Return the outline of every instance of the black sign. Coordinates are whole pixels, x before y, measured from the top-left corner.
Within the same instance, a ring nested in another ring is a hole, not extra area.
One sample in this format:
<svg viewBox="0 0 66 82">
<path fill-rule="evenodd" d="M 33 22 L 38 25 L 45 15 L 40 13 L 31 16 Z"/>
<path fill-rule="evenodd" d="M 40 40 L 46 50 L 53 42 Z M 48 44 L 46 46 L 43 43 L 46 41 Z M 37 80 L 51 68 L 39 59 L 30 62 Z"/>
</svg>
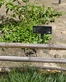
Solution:
<svg viewBox="0 0 66 82">
<path fill-rule="evenodd" d="M 33 26 L 33 31 L 34 33 L 47 34 L 52 34 L 52 26 Z"/>
</svg>

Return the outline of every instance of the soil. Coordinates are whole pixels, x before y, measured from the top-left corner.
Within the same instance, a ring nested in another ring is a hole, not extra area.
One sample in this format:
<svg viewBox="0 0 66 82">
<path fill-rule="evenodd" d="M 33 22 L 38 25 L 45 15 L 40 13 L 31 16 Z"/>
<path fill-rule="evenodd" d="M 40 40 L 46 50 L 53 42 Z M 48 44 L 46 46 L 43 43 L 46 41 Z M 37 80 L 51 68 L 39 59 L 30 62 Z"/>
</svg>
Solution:
<svg viewBox="0 0 66 82">
<path fill-rule="evenodd" d="M 5 50 L 0 49 L 0 55 L 12 55 L 16 56 L 14 55 L 21 56 L 36 56 L 48 58 L 66 58 L 66 50 L 48 50 L 42 49 L 44 50 L 40 49 L 36 50 L 36 52 L 33 50 L 29 50 L 29 49 L 25 51 L 22 49 L 15 48 L 17 49 L 11 48 L 13 49 L 10 48 Z M 48 43 L 51 44 L 49 43 L 54 44 L 66 44 L 66 14 L 62 16 L 58 18 L 57 18 L 55 22 L 48 24 L 52 26 L 52 38 L 50 42 Z M 62 12 L 66 12 L 66 0 L 61 0 L 61 4 L 58 4 L 58 0 L 49 0 L 51 1 L 47 0 L 32 0 L 31 2 L 36 1 L 41 5 L 42 4 L 46 4 L 44 5 L 48 7 L 49 6 L 50 6 L 57 10 Z M 9 62 L 0 62 L 0 66 L 11 66 L 18 65 L 22 65 L 23 64 L 19 63 L 11 62 L 13 63 Z M 64 67 L 62 66 L 66 67 L 66 65 L 62 65 L 53 63 L 47 64 L 49 63 L 45 63 L 41 64 L 41 62 L 39 65 L 47 66 L 58 67 Z M 0 9 L 0 13 L 1 17 L 3 15 L 5 15 L 5 11 L 4 6 Z M 33 52 L 30 54 L 28 53 Z M 38 65 L 37 63 L 36 65 Z"/>
</svg>

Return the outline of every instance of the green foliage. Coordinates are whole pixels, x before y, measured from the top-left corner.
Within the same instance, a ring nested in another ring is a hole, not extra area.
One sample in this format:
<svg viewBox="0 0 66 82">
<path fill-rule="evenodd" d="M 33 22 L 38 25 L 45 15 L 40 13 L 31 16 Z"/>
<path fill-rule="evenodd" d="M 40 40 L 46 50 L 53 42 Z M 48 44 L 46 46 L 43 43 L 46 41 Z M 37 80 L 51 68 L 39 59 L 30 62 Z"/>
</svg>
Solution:
<svg viewBox="0 0 66 82">
<path fill-rule="evenodd" d="M 41 43 L 42 39 L 41 41 L 40 36 L 39 34 L 34 34 L 33 31 L 33 26 L 37 25 L 48 24 L 49 22 L 53 22 L 56 20 L 54 19 L 62 15 L 63 14 L 59 12 L 54 10 L 50 7 L 46 8 L 44 5 L 40 6 L 37 6 L 36 2 L 35 4 L 30 4 L 26 3 L 30 1 L 28 0 L 21 0 L 25 3 L 27 4 L 24 6 L 17 0 L 10 0 L 9 1 L 5 3 L 6 9 L 6 13 L 8 17 L 9 12 L 11 12 L 11 15 L 13 19 L 18 18 L 19 21 L 18 22 L 14 21 L 8 22 L 4 22 L 5 20 L 3 22 L 3 24 L 1 28 L 0 29 L 2 33 L 0 37 L 0 42 L 17 42 L 32 43 Z M 45 35 L 45 43 L 46 43 L 51 39 L 50 35 Z M 18 4 L 13 3 L 16 1 L 17 3 Z"/>
<path fill-rule="evenodd" d="M 30 22 L 31 21 L 35 21 L 37 23 L 43 24 L 47 24 L 52 21 L 55 21 L 55 18 L 61 16 L 62 14 L 62 13 L 52 9 L 51 7 L 46 8 L 44 5 L 40 6 L 35 6 L 38 4 L 34 3 L 36 4 L 27 4 L 24 6 L 20 5 L 20 3 L 18 3 L 18 5 L 15 4 L 11 1 L 10 1 L 6 3 L 6 8 L 7 10 L 6 11 L 7 15 L 9 10 L 13 12 L 12 17 L 18 17 L 21 22 L 22 20 Z M 24 0 L 26 1 L 28 0 Z"/>
<path fill-rule="evenodd" d="M 1 7 L 4 3 L 5 0 L 0 0 L 0 9 Z"/>
<path fill-rule="evenodd" d="M 2 42 L 20 42 L 29 43 L 27 42 L 32 43 L 40 43 L 41 42 L 40 35 L 36 34 L 33 33 L 32 26 L 31 24 L 25 24 L 22 22 L 20 23 L 18 23 L 17 26 L 14 26 L 14 25 L 10 23 L 10 24 L 5 26 L 4 24 L 4 27 L 6 28 L 2 28 L 2 34 L 4 35 L 0 36 L 1 39 L 0 40 Z M 28 25 L 29 25 L 29 26 L 28 27 Z"/>
<path fill-rule="evenodd" d="M 26 3 L 30 1 L 28 0 L 21 0 Z"/>
<path fill-rule="evenodd" d="M 1 77 L 0 75 L 0 82 L 66 82 L 66 74 L 60 73 L 53 73 L 45 72 L 41 72 L 38 68 L 38 70 L 34 68 L 25 68 L 25 66 L 23 70 L 23 68 L 19 69 L 14 69 L 9 73 L 8 74 L 5 78 L 5 74 L 3 78 L 3 74 Z"/>
</svg>

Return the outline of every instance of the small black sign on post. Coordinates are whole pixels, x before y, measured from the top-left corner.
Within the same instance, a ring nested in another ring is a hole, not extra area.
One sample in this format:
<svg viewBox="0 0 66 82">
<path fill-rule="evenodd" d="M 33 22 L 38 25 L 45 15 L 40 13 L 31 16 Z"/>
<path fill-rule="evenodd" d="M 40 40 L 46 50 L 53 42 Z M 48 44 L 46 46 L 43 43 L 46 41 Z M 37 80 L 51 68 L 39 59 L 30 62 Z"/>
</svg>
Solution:
<svg viewBox="0 0 66 82">
<path fill-rule="evenodd" d="M 38 33 L 41 34 L 42 43 L 44 43 L 44 34 L 52 34 L 52 26 L 33 26 L 33 31 L 34 33 Z"/>
</svg>

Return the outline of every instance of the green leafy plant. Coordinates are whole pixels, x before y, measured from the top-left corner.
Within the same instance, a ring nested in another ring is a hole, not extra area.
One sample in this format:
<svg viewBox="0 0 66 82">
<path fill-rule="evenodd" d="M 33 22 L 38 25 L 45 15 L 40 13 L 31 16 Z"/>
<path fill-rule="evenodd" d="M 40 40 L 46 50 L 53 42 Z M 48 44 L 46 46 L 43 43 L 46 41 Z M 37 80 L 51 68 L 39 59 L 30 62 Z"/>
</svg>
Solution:
<svg viewBox="0 0 66 82">
<path fill-rule="evenodd" d="M 46 23 L 48 24 L 49 22 L 51 22 L 51 21 L 55 21 L 55 18 L 61 16 L 62 14 L 63 13 L 54 10 L 50 7 L 47 8 L 43 5 L 42 6 L 36 6 L 37 4 L 27 4 L 25 6 L 20 5 L 20 3 L 18 3 L 18 5 L 14 4 L 13 1 L 10 1 L 6 3 L 6 8 L 7 9 L 6 12 L 8 14 L 9 9 L 11 11 L 13 12 L 13 14 L 12 17 L 18 17 L 20 21 L 23 21 L 24 20 L 24 21 L 27 21 L 30 22 L 30 21 L 34 21 L 38 23 L 41 23 L 41 24 L 46 24 Z M 24 1 L 26 4 L 27 0 Z M 28 0 L 29 1 L 29 0 Z M 26 2 L 25 1 L 26 1 Z"/>
<path fill-rule="evenodd" d="M 55 20 L 55 18 L 60 16 L 63 14 L 59 12 L 54 10 L 54 9 L 50 7 L 46 8 L 44 5 L 40 6 L 37 6 L 37 4 L 28 4 L 29 0 L 23 0 L 24 4 L 25 3 L 27 4 L 24 6 L 17 0 L 10 0 L 5 3 L 6 8 L 6 12 L 7 16 L 10 15 L 10 17 L 14 19 L 18 18 L 18 21 L 16 21 L 12 20 L 12 21 L 8 18 L 10 20 L 7 20 L 7 19 L 3 21 L 2 28 L 0 28 L 1 31 L 0 42 L 20 42 L 24 43 L 22 42 L 27 43 L 41 43 L 42 39 L 41 41 L 40 36 L 39 34 L 34 34 L 33 31 L 33 26 L 37 25 L 48 24 L 50 22 L 56 21 Z M 45 35 L 45 43 L 46 43 L 51 39 L 50 35 Z M 13 3 L 16 2 L 17 2 L 17 4 Z M 8 13 L 11 12 L 11 15 Z"/>
<path fill-rule="evenodd" d="M 0 0 L 0 9 L 1 7 L 4 3 L 5 0 Z"/>
<path fill-rule="evenodd" d="M 30 1 L 28 0 L 21 0 L 26 3 Z"/>
</svg>

